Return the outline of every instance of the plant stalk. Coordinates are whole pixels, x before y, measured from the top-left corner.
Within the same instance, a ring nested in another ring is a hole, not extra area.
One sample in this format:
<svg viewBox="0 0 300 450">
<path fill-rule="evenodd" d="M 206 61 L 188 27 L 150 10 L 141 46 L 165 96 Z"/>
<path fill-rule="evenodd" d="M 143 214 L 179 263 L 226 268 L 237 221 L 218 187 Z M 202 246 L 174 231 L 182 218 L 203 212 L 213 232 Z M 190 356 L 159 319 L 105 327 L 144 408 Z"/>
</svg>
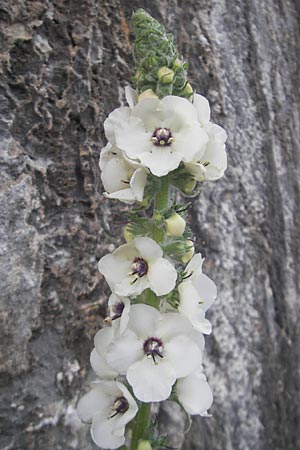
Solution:
<svg viewBox="0 0 300 450">
<path fill-rule="evenodd" d="M 130 450 L 137 450 L 138 444 L 141 439 L 144 438 L 144 435 L 149 423 L 150 415 L 151 403 L 140 403 L 140 405 L 139 410 L 135 419 L 134 424 L 132 431 L 132 436 L 131 441 Z"/>
<path fill-rule="evenodd" d="M 168 177 L 167 175 L 160 178 L 161 184 L 161 188 L 160 192 L 156 195 L 154 207 L 155 211 L 159 211 L 167 208 L 169 203 L 169 182 Z"/>
</svg>

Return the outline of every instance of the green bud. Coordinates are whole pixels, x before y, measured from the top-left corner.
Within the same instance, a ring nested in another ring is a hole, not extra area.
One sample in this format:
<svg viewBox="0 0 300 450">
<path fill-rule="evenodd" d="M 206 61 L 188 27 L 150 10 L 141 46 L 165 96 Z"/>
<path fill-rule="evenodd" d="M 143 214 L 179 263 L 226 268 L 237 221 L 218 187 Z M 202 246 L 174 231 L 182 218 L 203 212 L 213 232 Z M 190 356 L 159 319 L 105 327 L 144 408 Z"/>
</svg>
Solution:
<svg viewBox="0 0 300 450">
<path fill-rule="evenodd" d="M 182 63 L 180 59 L 178 58 L 176 58 L 173 63 L 172 67 L 175 71 L 176 70 L 182 69 Z"/>
<path fill-rule="evenodd" d="M 152 447 L 149 441 L 143 440 L 141 441 L 140 441 L 138 445 L 137 450 L 152 450 Z"/>
<path fill-rule="evenodd" d="M 158 99 L 158 96 L 154 93 L 152 89 L 148 89 L 144 91 L 138 96 L 138 101 L 142 101 L 142 100 L 150 98 L 154 98 Z"/>
<path fill-rule="evenodd" d="M 194 91 L 193 90 L 192 85 L 191 87 L 190 83 L 186 83 L 186 84 L 181 92 L 181 94 L 180 95 L 184 97 L 188 98 L 192 96 Z"/>
<path fill-rule="evenodd" d="M 180 176 L 176 177 L 173 182 L 174 186 L 175 186 L 181 190 L 184 194 L 189 195 L 193 195 L 197 184 L 197 182 L 194 178 L 190 176 L 185 176 L 188 174 L 184 173 Z"/>
<path fill-rule="evenodd" d="M 188 249 L 184 255 L 183 255 L 181 259 L 184 264 L 188 263 L 193 256 L 195 252 L 195 248 L 193 243 L 190 241 L 186 241 L 189 246 L 189 251 Z"/>
<path fill-rule="evenodd" d="M 168 236 L 177 237 L 181 237 L 184 232 L 186 224 L 186 221 L 177 213 L 175 213 L 167 219 L 165 221 L 167 234 Z"/>
<path fill-rule="evenodd" d="M 134 236 L 129 230 L 129 225 L 126 225 L 123 231 L 123 233 L 126 243 L 130 243 L 133 240 Z"/>
<path fill-rule="evenodd" d="M 165 66 L 164 66 L 160 68 L 157 73 L 157 76 L 159 80 L 162 84 L 170 84 L 173 82 L 174 78 L 174 71 Z"/>
</svg>

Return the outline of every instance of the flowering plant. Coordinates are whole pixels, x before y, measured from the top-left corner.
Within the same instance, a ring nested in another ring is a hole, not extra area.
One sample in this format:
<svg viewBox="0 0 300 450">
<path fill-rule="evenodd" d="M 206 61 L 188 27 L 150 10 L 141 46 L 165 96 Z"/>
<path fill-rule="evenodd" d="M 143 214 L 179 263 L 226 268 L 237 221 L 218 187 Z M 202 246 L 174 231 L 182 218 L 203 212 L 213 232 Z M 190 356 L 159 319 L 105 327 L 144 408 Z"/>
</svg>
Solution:
<svg viewBox="0 0 300 450">
<path fill-rule="evenodd" d="M 207 99 L 194 92 L 187 80 L 186 65 L 178 55 L 170 35 L 165 32 L 164 28 L 142 9 L 133 13 L 132 22 L 136 37 L 134 52 L 137 69 L 134 79 L 135 89 L 126 87 L 127 107 L 116 108 L 103 123 L 108 141 L 100 156 L 101 177 L 106 197 L 135 205 L 135 209 L 128 213 L 128 222 L 124 230 L 125 244 L 100 259 L 98 267 L 112 291 L 108 304 L 110 325 L 96 333 L 90 360 L 93 369 L 98 378 L 92 385 L 91 389 L 78 403 L 78 413 L 82 420 L 91 423 L 91 436 L 98 446 L 110 449 L 150 450 L 164 447 L 163 440 L 157 437 L 150 426 L 150 407 L 152 402 L 160 402 L 169 398 L 179 403 L 188 415 L 206 415 L 212 403 L 212 393 L 203 371 L 204 334 L 211 334 L 212 328 L 205 315 L 216 298 L 217 292 L 214 282 L 202 272 L 203 257 L 195 252 L 191 232 L 185 221 L 187 206 L 175 204 L 171 190 L 175 188 L 188 195 L 197 193 L 197 183 L 219 179 L 226 169 L 227 161 L 225 148 L 226 134 L 224 130 L 210 121 L 210 109 Z"/>
</svg>

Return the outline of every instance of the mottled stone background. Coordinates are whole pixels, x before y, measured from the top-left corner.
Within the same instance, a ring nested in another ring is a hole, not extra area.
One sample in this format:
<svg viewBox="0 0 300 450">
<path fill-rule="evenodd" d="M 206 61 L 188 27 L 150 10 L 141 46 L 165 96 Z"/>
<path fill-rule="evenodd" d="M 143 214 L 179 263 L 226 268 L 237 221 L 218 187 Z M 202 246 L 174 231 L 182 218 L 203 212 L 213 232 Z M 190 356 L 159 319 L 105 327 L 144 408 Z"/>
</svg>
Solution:
<svg viewBox="0 0 300 450">
<path fill-rule="evenodd" d="M 174 33 L 180 50 L 190 64 L 191 84 L 211 101 L 213 120 L 228 130 L 228 171 L 222 180 L 205 186 L 201 195 L 193 204 L 192 226 L 199 239 L 198 250 L 206 254 L 205 271 L 218 284 L 219 298 L 210 314 L 215 333 L 207 339 L 206 369 L 215 397 L 211 419 L 195 419 L 183 445 L 183 450 L 296 450 L 300 445 L 300 365 L 299 230 L 300 226 L 299 185 L 300 95 L 299 91 L 300 5 L 299 0 L 146 0 L 142 1 L 94 0 L 0 0 L 1 41 L 0 68 L 0 130 L 1 186 L 0 190 L 1 324 L 0 338 L 1 450 L 95 450 L 87 426 L 82 426 L 76 414 L 76 403 L 91 378 L 89 358 L 94 333 L 103 325 L 109 289 L 97 270 L 96 260 L 122 242 L 120 222 L 125 208 L 119 203 L 103 199 L 98 167 L 99 152 L 104 143 L 103 122 L 107 114 L 124 101 L 124 88 L 132 73 L 130 14 L 136 7 L 144 7 Z M 183 414 L 167 405 L 161 411 L 162 419 L 172 432 L 174 446 L 180 447 L 186 425 Z"/>
</svg>

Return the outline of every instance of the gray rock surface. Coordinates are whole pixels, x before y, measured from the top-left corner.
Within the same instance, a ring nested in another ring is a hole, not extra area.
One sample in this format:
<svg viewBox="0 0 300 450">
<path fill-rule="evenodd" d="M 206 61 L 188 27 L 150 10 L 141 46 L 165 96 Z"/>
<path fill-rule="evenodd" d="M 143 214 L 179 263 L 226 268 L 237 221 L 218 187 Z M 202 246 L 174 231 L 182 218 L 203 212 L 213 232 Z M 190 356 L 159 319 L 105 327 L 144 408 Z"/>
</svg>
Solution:
<svg viewBox="0 0 300 450">
<path fill-rule="evenodd" d="M 132 75 L 131 34 L 128 21 L 134 8 L 144 7 L 174 33 L 181 52 L 189 62 L 191 84 L 211 101 L 213 120 L 228 130 L 229 167 L 223 180 L 205 186 L 199 198 L 193 203 L 192 226 L 198 238 L 198 250 L 206 255 L 205 271 L 218 285 L 219 297 L 210 315 L 214 328 L 213 335 L 207 339 L 206 370 L 215 397 L 211 419 L 195 418 L 183 445 L 183 450 L 297 450 L 300 440 L 300 333 L 299 280 L 300 172 L 299 161 L 300 124 L 299 35 L 300 7 L 296 0 L 186 0 L 153 1 L 81 0 L 0 0 L 1 47 L 0 60 L 0 155 L 1 167 L 0 212 L 1 303 L 0 316 L 0 386 L 2 399 L 0 409 L 0 450 L 95 450 L 86 426 L 81 425 L 75 410 L 77 401 L 92 378 L 89 363 L 93 334 L 103 325 L 109 289 L 97 270 L 97 260 L 121 242 L 121 223 L 125 209 L 120 203 L 103 199 L 97 165 L 100 150 L 104 143 L 103 122 L 107 114 L 124 100 L 124 88 Z M 181 444 L 186 418 L 168 403 L 160 412 L 166 431 L 169 422 L 175 446 Z"/>
</svg>

